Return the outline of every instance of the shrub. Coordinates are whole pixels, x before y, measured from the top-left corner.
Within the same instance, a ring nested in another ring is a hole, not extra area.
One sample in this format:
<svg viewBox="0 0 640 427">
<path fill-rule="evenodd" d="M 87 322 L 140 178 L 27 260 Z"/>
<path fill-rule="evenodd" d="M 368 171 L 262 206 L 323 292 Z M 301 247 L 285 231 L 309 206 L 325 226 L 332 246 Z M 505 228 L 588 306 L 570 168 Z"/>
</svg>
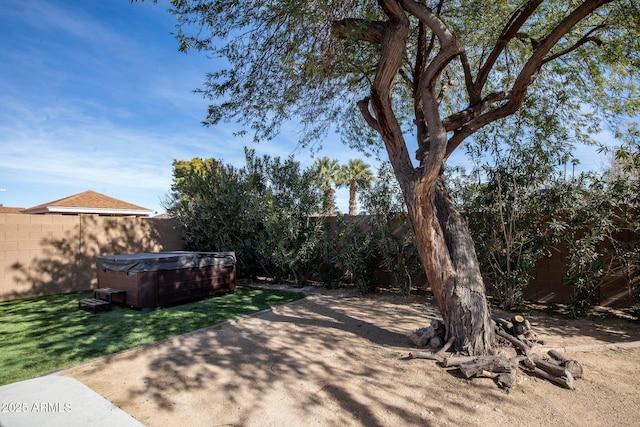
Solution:
<svg viewBox="0 0 640 427">
<path fill-rule="evenodd" d="M 313 255 L 321 234 L 321 225 L 309 218 L 319 209 L 321 198 L 319 190 L 313 185 L 313 173 L 309 170 L 302 170 L 299 163 L 290 158 L 283 160 L 266 156 L 256 158 L 254 150 L 245 149 L 246 167 L 238 169 L 210 159 L 204 162 L 195 159 L 190 162 L 174 162 L 174 181 L 171 197 L 167 203 L 168 213 L 179 220 L 185 228 L 185 246 L 191 250 L 214 251 L 235 251 L 238 259 L 239 274 L 249 277 L 264 276 L 299 281 L 304 280 L 311 266 Z"/>
<path fill-rule="evenodd" d="M 257 157 L 252 150 L 246 150 L 246 166 L 239 169 L 212 159 L 194 159 L 189 162 L 174 161 L 174 182 L 170 198 L 166 203 L 169 214 L 181 222 L 185 230 L 185 247 L 191 250 L 236 252 L 239 275 L 247 277 L 266 276 L 278 281 L 288 280 L 303 284 L 309 277 L 318 280 L 331 287 L 342 281 L 354 283 L 364 292 L 373 292 L 382 284 L 380 273 L 388 273 L 404 294 L 409 292 L 413 279 L 421 270 L 413 237 L 403 207 L 403 202 L 389 167 L 385 165 L 380 170 L 376 184 L 364 193 L 364 204 L 371 216 L 346 216 L 326 217 L 317 215 L 321 208 L 322 192 L 312 169 L 304 170 L 291 158 L 284 160 L 267 156 Z"/>
</svg>

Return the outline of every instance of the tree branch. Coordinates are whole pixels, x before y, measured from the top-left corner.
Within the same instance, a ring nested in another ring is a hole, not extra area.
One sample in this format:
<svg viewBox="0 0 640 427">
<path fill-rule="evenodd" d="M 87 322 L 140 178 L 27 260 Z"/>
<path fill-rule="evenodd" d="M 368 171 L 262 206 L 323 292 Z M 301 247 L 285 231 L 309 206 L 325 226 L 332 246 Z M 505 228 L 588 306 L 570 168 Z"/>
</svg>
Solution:
<svg viewBox="0 0 640 427">
<path fill-rule="evenodd" d="M 435 182 L 439 175 L 442 167 L 447 145 L 447 135 L 440 117 L 438 97 L 435 92 L 436 82 L 447 65 L 457 56 L 463 52 L 463 48 L 453 33 L 440 18 L 437 14 L 425 5 L 412 0 L 400 0 L 402 7 L 432 31 L 437 38 L 441 48 L 419 78 L 419 88 L 422 100 L 422 108 L 429 135 L 429 150 L 422 150 L 424 154 L 421 160 L 422 172 L 421 180 L 425 186 L 429 187 Z"/>
<path fill-rule="evenodd" d="M 484 109 L 473 105 L 463 112 L 450 117 L 457 120 L 451 120 L 450 124 L 468 114 L 469 121 L 456 128 L 453 135 L 448 142 L 446 152 L 447 156 L 451 153 L 470 135 L 487 124 L 516 112 L 521 106 L 529 86 L 532 84 L 541 66 L 549 61 L 545 61 L 547 55 L 558 42 L 563 37 L 583 19 L 602 6 L 614 0 L 587 0 L 582 3 L 568 15 L 537 45 L 528 61 L 524 65 L 510 90 L 504 92 L 505 96 L 502 100 L 507 101 L 495 108 L 489 110 L 477 116 L 477 112 Z"/>
<path fill-rule="evenodd" d="M 390 20 L 385 23 L 380 45 L 381 52 L 376 74 L 371 90 L 370 103 L 376 118 L 377 127 L 375 128 L 381 135 L 384 142 L 396 175 L 400 174 L 406 177 L 412 176 L 414 169 L 409 155 L 400 124 L 394 113 L 392 103 L 392 88 L 404 59 L 404 55 L 409 31 L 409 21 L 402 9 L 395 0 L 378 0 L 379 4 Z M 403 188 L 403 192 L 409 189 L 406 182 Z"/>
<path fill-rule="evenodd" d="M 592 42 L 598 46 L 602 46 L 603 44 L 602 40 L 596 37 L 590 36 L 598 30 L 604 28 L 605 26 L 601 24 L 593 28 L 588 32 L 584 36 L 571 46 L 544 59 L 542 63 L 545 64 L 559 58 L 576 50 L 588 42 Z"/>
<path fill-rule="evenodd" d="M 471 71 L 471 67 L 465 51 L 460 54 L 460 59 L 463 71 L 465 83 L 466 90 L 470 100 L 470 104 L 472 99 L 479 98 L 480 94 L 477 96 L 473 95 L 475 92 L 472 72 Z"/>
<path fill-rule="evenodd" d="M 423 75 L 428 65 L 427 61 L 434 49 L 437 38 L 434 32 L 432 32 L 427 45 L 427 25 L 421 21 L 418 21 L 419 30 L 418 43 L 416 49 L 416 63 L 414 69 L 414 83 L 412 87 L 414 100 L 414 106 L 415 122 L 417 130 L 416 134 L 418 149 L 416 153 L 416 159 L 421 161 L 424 154 L 429 151 L 429 141 L 428 130 L 423 109 L 422 93 L 420 87 L 421 76 Z M 444 0 L 440 0 L 437 5 L 435 13 L 439 15 L 444 4 Z"/>
<path fill-rule="evenodd" d="M 510 92 L 497 92 L 488 95 L 475 104 L 457 113 L 451 115 L 443 120 L 443 125 L 448 132 L 457 130 L 492 107 L 494 104 L 502 102 L 509 99 L 510 95 Z"/>
<path fill-rule="evenodd" d="M 512 88 L 513 97 L 508 104 L 502 107 L 504 111 L 510 114 L 517 110 L 520 106 L 528 88 L 533 81 L 546 56 L 557 43 L 563 37 L 583 19 L 588 16 L 594 11 L 603 5 L 609 3 L 614 0 L 587 0 L 582 3 L 554 28 L 554 30 L 537 46 L 529 60 L 523 67 Z"/>
<path fill-rule="evenodd" d="M 370 127 L 380 133 L 380 129 L 377 121 L 372 115 L 369 110 L 369 103 L 370 97 L 366 97 L 356 103 L 363 117 L 367 123 Z"/>
<path fill-rule="evenodd" d="M 499 36 L 493 49 L 489 55 L 486 61 L 481 68 L 469 94 L 470 102 L 472 104 L 480 100 L 482 90 L 495 63 L 508 44 L 508 42 L 516 36 L 519 30 L 540 4 L 543 0 L 529 1 L 516 10 L 512 15 Z"/>
</svg>

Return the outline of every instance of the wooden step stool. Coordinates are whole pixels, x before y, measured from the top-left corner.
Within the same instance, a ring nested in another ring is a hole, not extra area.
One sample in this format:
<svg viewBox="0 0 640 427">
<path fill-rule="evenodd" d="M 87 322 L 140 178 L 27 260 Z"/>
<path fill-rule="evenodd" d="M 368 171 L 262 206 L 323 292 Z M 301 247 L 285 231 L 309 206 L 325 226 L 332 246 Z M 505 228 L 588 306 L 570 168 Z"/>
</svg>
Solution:
<svg viewBox="0 0 640 427">
<path fill-rule="evenodd" d="M 112 308 L 111 303 L 112 302 L 96 298 L 90 298 L 79 300 L 78 305 L 78 309 L 86 308 L 90 308 L 94 314 L 96 314 L 96 310 L 101 307 L 104 307 L 111 311 Z"/>
</svg>

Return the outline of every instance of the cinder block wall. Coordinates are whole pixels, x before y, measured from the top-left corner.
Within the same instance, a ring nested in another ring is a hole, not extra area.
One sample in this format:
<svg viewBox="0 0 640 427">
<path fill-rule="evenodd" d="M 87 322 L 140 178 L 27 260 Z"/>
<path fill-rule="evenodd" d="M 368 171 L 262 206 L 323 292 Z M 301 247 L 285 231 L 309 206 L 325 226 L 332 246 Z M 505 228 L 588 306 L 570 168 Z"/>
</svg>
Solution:
<svg viewBox="0 0 640 427">
<path fill-rule="evenodd" d="M 524 292 L 524 298 L 529 301 L 545 303 L 569 303 L 574 293 L 574 288 L 565 283 L 565 275 L 568 269 L 567 258 L 569 254 L 567 248 L 563 245 L 559 245 L 549 258 L 540 259 L 536 264 L 531 274 L 532 278 Z M 613 268 L 601 280 L 595 291 L 601 300 L 600 305 L 610 307 L 632 307 L 634 303 L 627 278 L 621 269 Z M 629 241 L 634 237 L 629 234 L 621 239 L 628 239 L 623 241 Z"/>
<path fill-rule="evenodd" d="M 0 301 L 36 296 L 63 293 L 91 289 L 97 285 L 97 274 L 95 268 L 95 256 L 102 255 L 183 250 L 182 231 L 177 221 L 157 218 L 130 218 L 102 217 L 95 215 L 70 216 L 48 215 L 0 214 Z M 568 302 L 573 290 L 563 282 L 566 269 L 566 249 L 562 248 L 551 258 L 540 260 L 532 273 L 533 277 L 525 291 L 525 298 L 532 301 L 548 302 Z M 599 290 L 603 298 L 603 305 L 617 307 L 627 307 L 633 304 L 625 278 L 610 274 L 602 282 Z M 350 221 L 366 222 L 366 217 L 353 217 Z"/>
<path fill-rule="evenodd" d="M 95 256 L 125 253 L 150 252 L 179 250 L 183 249 L 182 232 L 178 223 L 172 219 L 150 218 L 124 218 L 89 215 L 71 216 L 53 215 L 0 214 L 0 301 L 4 301 L 27 297 L 63 293 L 91 289 L 97 284 L 95 265 Z"/>
</svg>

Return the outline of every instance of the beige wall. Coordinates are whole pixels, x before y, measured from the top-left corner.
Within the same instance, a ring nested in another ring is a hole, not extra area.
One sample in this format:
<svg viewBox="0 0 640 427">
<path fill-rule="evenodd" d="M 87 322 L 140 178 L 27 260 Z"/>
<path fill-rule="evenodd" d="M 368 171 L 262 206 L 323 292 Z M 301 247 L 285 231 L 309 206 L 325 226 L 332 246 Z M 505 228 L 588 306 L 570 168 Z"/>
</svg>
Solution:
<svg viewBox="0 0 640 427">
<path fill-rule="evenodd" d="M 179 250 L 183 247 L 181 231 L 177 222 L 171 219 L 102 217 L 95 215 L 68 216 L 51 215 L 0 214 L 0 302 L 24 297 L 63 293 L 94 288 L 96 284 L 95 258 L 99 255 Z"/>
<path fill-rule="evenodd" d="M 565 283 L 565 275 L 568 269 L 568 249 L 563 245 L 559 245 L 549 258 L 545 258 L 538 260 L 531 274 L 532 278 L 524 292 L 525 300 L 544 303 L 559 303 L 566 304 L 570 302 L 575 288 Z M 608 273 L 603 277 L 595 290 L 595 294 L 601 298 L 600 305 L 610 307 L 632 307 L 634 303 L 628 280 L 622 269 L 616 268 L 616 264 L 610 264 Z M 632 242 L 636 237 L 628 232 L 617 237 L 624 242 Z"/>
<path fill-rule="evenodd" d="M 102 217 L 95 215 L 70 216 L 48 215 L 0 214 L 0 301 L 4 301 L 32 296 L 55 294 L 90 289 L 96 286 L 95 256 L 102 255 L 179 250 L 183 248 L 182 233 L 178 223 L 172 219 Z M 554 254 L 552 258 L 539 260 L 524 296 L 529 300 L 544 302 L 568 302 L 573 289 L 563 283 L 566 269 L 566 250 Z M 609 274 L 601 284 L 599 291 L 603 298 L 603 305 L 623 307 L 633 305 L 625 278 Z M 352 221 L 365 221 L 361 216 Z"/>
</svg>

